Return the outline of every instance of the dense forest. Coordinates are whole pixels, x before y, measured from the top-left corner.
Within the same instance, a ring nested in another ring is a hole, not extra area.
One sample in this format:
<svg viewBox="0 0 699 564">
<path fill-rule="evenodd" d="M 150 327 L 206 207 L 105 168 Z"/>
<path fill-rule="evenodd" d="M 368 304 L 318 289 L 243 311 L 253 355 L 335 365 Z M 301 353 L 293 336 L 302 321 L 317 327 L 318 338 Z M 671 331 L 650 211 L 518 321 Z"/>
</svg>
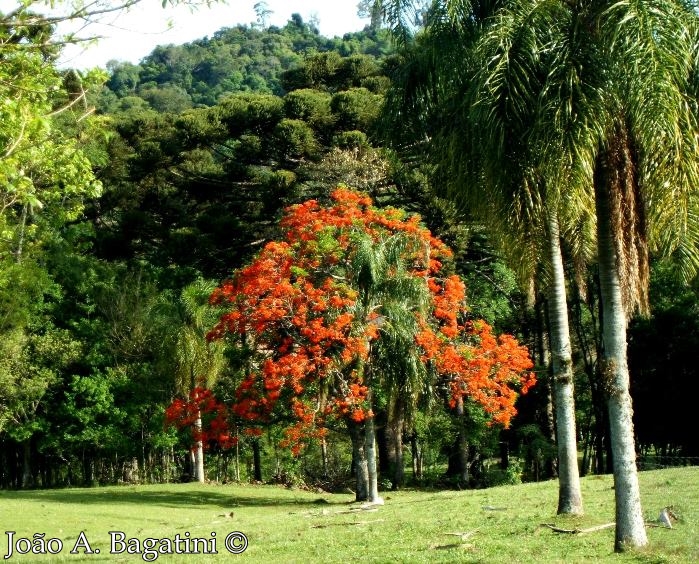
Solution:
<svg viewBox="0 0 699 564">
<path fill-rule="evenodd" d="M 284 27 L 236 26 L 186 45 L 158 47 L 138 64 L 111 61 L 104 71 L 57 70 L 50 23 L 25 10 L 0 15 L 0 359 L 0 486 L 14 488 L 189 480 L 268 481 L 338 490 L 361 487 L 362 464 L 380 490 L 410 484 L 462 488 L 547 479 L 568 471 L 561 448 L 564 411 L 570 409 L 580 474 L 611 472 L 614 468 L 608 354 L 607 263 L 595 231 L 604 220 L 600 186 L 615 157 L 582 145 L 578 152 L 548 153 L 560 139 L 543 135 L 548 88 L 528 99 L 525 90 L 547 74 L 526 65 L 514 69 L 477 64 L 470 48 L 487 26 L 484 13 L 455 28 L 436 2 L 405 35 L 389 14 L 390 31 L 374 21 L 364 31 L 329 40 L 295 13 Z M 697 253 L 690 225 L 678 243 L 669 212 L 646 207 L 645 213 L 659 244 L 630 241 L 643 219 L 620 227 L 646 269 L 622 261 L 628 328 L 628 358 L 637 462 L 642 469 L 699 462 L 699 444 L 690 417 L 699 384 L 694 356 L 699 344 L 699 296 L 686 259 Z M 653 187 L 655 166 L 668 176 L 677 164 L 653 161 L 642 119 L 630 114 L 615 130 L 617 140 L 638 136 L 628 155 L 645 191 Z M 598 205 L 576 186 L 600 162 L 594 175 Z M 509 98 L 488 99 L 506 80 L 516 80 Z M 638 190 L 620 195 L 626 210 L 640 202 Z M 571 131 L 580 123 L 558 112 L 560 130 Z M 479 48 L 501 54 L 492 31 Z M 470 95 L 479 96 L 467 123 L 462 110 Z M 512 65 L 525 55 L 510 43 Z M 592 87 L 574 100 L 595 100 Z M 681 212 L 683 193 L 678 189 L 673 204 Z M 634 275 L 647 285 L 633 294 Z M 561 344 L 563 312 L 569 344 Z"/>
</svg>

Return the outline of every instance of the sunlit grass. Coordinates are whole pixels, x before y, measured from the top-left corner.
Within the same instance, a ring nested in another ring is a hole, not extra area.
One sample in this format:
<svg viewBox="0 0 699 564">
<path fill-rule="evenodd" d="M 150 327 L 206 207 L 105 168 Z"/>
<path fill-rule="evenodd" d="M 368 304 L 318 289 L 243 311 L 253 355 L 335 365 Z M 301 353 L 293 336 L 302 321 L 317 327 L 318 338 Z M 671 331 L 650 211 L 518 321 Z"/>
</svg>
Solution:
<svg viewBox="0 0 699 564">
<path fill-rule="evenodd" d="M 662 508 L 671 504 L 681 520 L 671 529 L 649 527 L 650 547 L 641 552 L 613 553 L 613 529 L 575 535 L 554 533 L 540 524 L 549 522 L 566 529 L 585 528 L 614 521 L 612 478 L 608 476 L 592 476 L 582 480 L 586 515 L 580 518 L 556 517 L 557 485 L 554 481 L 471 491 L 417 491 L 385 492 L 386 505 L 371 511 L 360 509 L 349 494 L 321 494 L 272 486 L 178 484 L 18 492 L 0 492 L 0 531 L 16 531 L 16 537 L 30 537 L 37 532 L 61 539 L 65 545 L 60 555 L 13 555 L 9 561 L 32 562 L 89 560 L 93 562 L 141 562 L 140 555 L 109 555 L 109 531 L 123 531 L 127 538 L 174 538 L 176 534 L 209 539 L 216 533 L 218 555 L 162 555 L 159 562 L 210 562 L 234 558 L 257 562 L 366 562 L 644 562 L 699 562 L 699 468 L 683 468 L 641 473 L 641 481 L 644 509 L 649 520 L 655 520 Z M 242 531 L 249 538 L 249 546 L 243 555 L 231 556 L 224 547 L 224 540 L 230 531 Z M 100 555 L 69 554 L 81 531 Z M 0 536 L 0 556 L 7 554 L 7 536 Z M 449 533 L 469 533 L 465 539 Z"/>
</svg>

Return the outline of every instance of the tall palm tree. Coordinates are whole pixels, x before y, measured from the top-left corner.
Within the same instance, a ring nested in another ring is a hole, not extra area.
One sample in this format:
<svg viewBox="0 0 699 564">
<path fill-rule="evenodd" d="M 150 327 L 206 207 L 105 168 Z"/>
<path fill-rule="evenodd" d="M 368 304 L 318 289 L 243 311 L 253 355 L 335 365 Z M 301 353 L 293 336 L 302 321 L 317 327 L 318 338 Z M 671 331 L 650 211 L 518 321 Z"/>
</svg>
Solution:
<svg viewBox="0 0 699 564">
<path fill-rule="evenodd" d="M 581 514 L 583 510 L 577 456 L 572 362 L 565 282 L 560 240 L 560 220 L 584 224 L 584 208 L 576 207 L 574 212 L 558 213 L 564 202 L 546 190 L 547 184 L 536 171 L 532 147 L 521 141 L 532 124 L 528 115 L 517 122 L 496 123 L 489 135 L 482 135 L 478 111 L 465 111 L 473 83 L 481 67 L 476 46 L 488 28 L 489 19 L 498 7 L 498 2 L 482 2 L 471 5 L 472 15 L 468 17 L 466 5 L 448 7 L 446 2 L 433 10 L 428 25 L 411 48 L 405 49 L 406 64 L 399 70 L 401 74 L 387 104 L 388 120 L 410 121 L 409 137 L 397 141 L 418 146 L 421 153 L 430 154 L 436 164 L 435 183 L 445 189 L 448 197 L 459 202 L 472 216 L 488 226 L 503 255 L 527 285 L 534 275 L 541 278 L 540 285 L 548 288 L 548 298 L 559 468 L 559 513 Z"/>
<path fill-rule="evenodd" d="M 399 400 L 409 415 L 425 385 L 427 372 L 415 346 L 415 338 L 420 329 L 419 320 L 420 314 L 425 314 L 429 303 L 429 293 L 425 281 L 414 276 L 410 271 L 409 257 L 415 253 L 410 250 L 416 243 L 404 233 L 395 233 L 376 241 L 363 231 L 352 234 L 354 248 L 347 274 L 359 294 L 356 306 L 355 318 L 362 324 L 371 323 L 376 325 L 380 337 L 369 344 L 369 355 L 360 368 L 363 372 L 364 383 L 369 389 L 368 400 L 371 406 L 374 392 L 383 387 L 391 395 Z M 363 456 L 357 447 L 355 453 L 366 467 L 367 488 L 366 500 L 375 503 L 379 503 L 375 423 L 373 413 L 364 419 Z M 354 442 L 359 442 L 356 430 Z"/>
<path fill-rule="evenodd" d="M 537 166 L 561 197 L 577 199 L 595 197 L 597 249 L 603 313 L 603 353 L 600 370 L 608 395 L 616 503 L 616 550 L 647 544 L 637 478 L 629 378 L 626 355 L 626 327 L 629 314 L 649 308 L 647 295 L 649 243 L 659 250 L 681 249 L 687 255 L 689 272 L 697 264 L 696 225 L 687 220 L 689 210 L 696 202 L 695 188 L 699 172 L 696 159 L 696 109 L 690 91 L 696 46 L 696 14 L 685 5 L 671 0 L 623 2 L 600 2 L 577 5 L 531 1 L 517 3 L 500 13 L 499 20 L 482 43 L 483 54 L 490 62 L 481 74 L 479 101 L 493 108 L 509 95 L 512 109 L 532 116 L 535 125 L 529 133 L 529 142 L 540 148 Z M 513 56 L 513 46 L 526 45 Z M 511 116 L 502 116 L 505 127 Z"/>
<path fill-rule="evenodd" d="M 209 297 L 216 287 L 213 282 L 199 279 L 185 287 L 182 291 L 173 313 L 172 333 L 170 339 L 170 356 L 169 361 L 177 389 L 187 396 L 196 386 L 210 388 L 222 373 L 226 365 L 223 342 L 217 341 L 210 342 L 206 338 L 206 334 L 217 321 L 219 314 L 208 303 Z M 193 464 L 195 479 L 200 482 L 205 482 L 203 442 L 199 438 L 195 444 Z M 202 421 L 200 413 L 194 424 L 197 435 L 202 429 Z"/>
<path fill-rule="evenodd" d="M 696 101 L 697 15 L 689 3 L 671 0 L 588 1 L 514 0 L 497 12 L 474 46 L 474 56 L 480 63 L 461 112 L 462 122 L 477 127 L 467 130 L 487 152 L 498 146 L 523 145 L 530 148 L 531 168 L 546 184 L 547 195 L 573 205 L 557 207 L 560 216 L 572 209 L 575 216 L 594 197 L 597 247 L 603 312 L 603 352 L 601 371 L 608 394 L 616 500 L 616 550 L 647 544 L 638 486 L 626 350 L 626 323 L 631 312 L 647 310 L 648 249 L 676 253 L 684 260 L 686 274 L 693 275 L 699 262 L 698 227 L 696 216 L 698 170 Z M 501 171 L 474 167 L 497 179 Z M 447 0 L 438 4 L 464 4 Z M 563 221 L 564 229 L 576 223 Z"/>
</svg>

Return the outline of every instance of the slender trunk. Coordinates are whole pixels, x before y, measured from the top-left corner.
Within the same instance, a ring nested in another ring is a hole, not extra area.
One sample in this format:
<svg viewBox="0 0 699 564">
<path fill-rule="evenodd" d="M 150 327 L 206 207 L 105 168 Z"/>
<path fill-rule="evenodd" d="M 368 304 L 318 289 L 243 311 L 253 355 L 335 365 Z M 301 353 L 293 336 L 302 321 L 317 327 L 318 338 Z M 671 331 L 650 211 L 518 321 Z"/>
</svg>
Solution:
<svg viewBox="0 0 699 564">
<path fill-rule="evenodd" d="M 28 205 L 26 203 L 22 209 L 20 224 L 20 229 L 18 241 L 17 246 L 15 253 L 15 259 L 18 264 L 22 262 L 22 257 L 26 225 L 28 209 Z"/>
<path fill-rule="evenodd" d="M 378 489 L 378 474 L 377 453 L 375 428 L 373 415 L 366 418 L 365 423 L 365 439 L 366 459 L 368 474 L 368 501 L 372 503 L 383 504 L 383 499 L 379 496 Z"/>
<path fill-rule="evenodd" d="M 31 437 L 22 442 L 22 452 L 23 456 L 22 467 L 22 473 L 21 484 L 22 488 L 29 488 L 33 486 L 31 467 Z"/>
<path fill-rule="evenodd" d="M 204 456 L 202 436 L 202 424 L 201 413 L 197 410 L 197 417 L 194 424 L 196 437 L 197 438 L 195 446 L 195 466 L 194 470 L 196 479 L 199 483 L 205 483 L 204 466 Z"/>
<path fill-rule="evenodd" d="M 509 452 L 509 442 L 506 440 L 502 440 L 499 442 L 500 458 L 500 469 L 504 470 L 508 469 L 510 465 Z"/>
<path fill-rule="evenodd" d="M 369 477 L 365 446 L 365 439 L 364 426 L 349 420 L 348 424 L 352 445 L 352 453 L 353 469 L 356 480 L 356 501 L 367 501 L 369 497 Z"/>
<path fill-rule="evenodd" d="M 364 465 L 366 469 L 366 501 L 378 504 L 383 504 L 383 500 L 378 494 L 378 461 L 376 439 L 376 434 L 372 387 L 372 367 L 361 360 L 357 371 L 364 374 L 364 383 L 368 390 L 366 399 L 369 409 L 363 422 L 364 438 L 363 453 L 361 448 L 357 449 L 357 453 L 360 457 L 355 460 L 357 477 L 357 495 L 359 501 L 360 487 L 360 480 L 364 480 Z"/>
<path fill-rule="evenodd" d="M 553 403 L 552 385 L 552 378 L 549 330 L 550 323 L 546 312 L 537 311 L 537 323 L 539 358 L 538 364 L 541 366 L 546 377 L 543 383 L 545 388 L 545 400 L 544 413 L 545 433 L 547 437 L 554 444 L 556 440 L 555 427 L 555 419 Z M 541 304 L 537 305 L 537 310 L 548 309 L 547 303 L 544 299 Z"/>
<path fill-rule="evenodd" d="M 393 454 L 392 467 L 392 489 L 396 490 L 402 487 L 404 483 L 403 438 L 404 416 L 403 402 L 398 398 L 390 415 L 387 427 L 389 438 L 389 443 Z"/>
<path fill-rule="evenodd" d="M 552 211 L 549 216 L 549 233 L 552 268 L 552 278 L 548 302 L 551 338 L 551 355 L 553 372 L 558 458 L 559 491 L 558 514 L 583 514 L 583 507 L 577 458 L 576 431 L 572 361 L 565 281 L 557 214 Z"/>
<path fill-rule="evenodd" d="M 328 452 L 327 441 L 325 437 L 326 436 L 322 436 L 320 442 L 322 463 L 323 475 L 323 479 L 327 481 L 329 474 L 329 467 Z"/>
<path fill-rule="evenodd" d="M 186 459 L 186 468 L 185 475 L 188 481 L 196 481 L 196 467 L 195 454 L 193 450 L 189 450 L 188 455 Z"/>
<path fill-rule="evenodd" d="M 391 431 L 389 427 L 390 416 L 387 409 L 380 409 L 375 415 L 376 438 L 378 451 L 378 458 L 379 474 L 389 476 L 391 473 L 395 457 L 393 449 L 393 443 L 391 439 Z"/>
<path fill-rule="evenodd" d="M 617 147 L 618 135 L 599 161 L 595 177 L 599 273 L 603 312 L 603 328 L 602 332 L 603 354 L 600 360 L 603 383 L 608 393 L 608 406 L 613 464 L 616 510 L 616 524 L 615 551 L 644 546 L 648 543 L 642 510 L 635 457 L 632 403 L 629 388 L 629 375 L 627 361 L 626 318 L 619 273 L 619 261 L 615 242 L 619 234 L 613 229 L 612 198 L 617 197 L 625 180 L 619 178 L 619 153 L 625 149 Z"/>
<path fill-rule="evenodd" d="M 235 478 L 236 482 L 240 482 L 240 450 L 239 445 L 240 441 L 239 432 L 236 424 L 236 432 L 235 455 Z"/>
<path fill-rule="evenodd" d="M 413 481 L 418 482 L 422 479 L 423 473 L 423 454 L 417 434 L 414 430 L 410 437 L 412 463 Z"/>
<path fill-rule="evenodd" d="M 587 414 L 585 429 L 584 433 L 585 441 L 581 471 L 581 476 L 585 476 L 591 471 L 597 437 L 599 414 L 606 410 L 606 402 L 597 400 L 599 388 L 599 379 L 596 374 L 597 360 L 600 355 L 601 347 L 599 343 L 600 333 L 597 329 L 597 316 L 595 312 L 595 301 L 594 297 L 598 291 L 599 284 L 596 275 L 592 282 L 586 286 L 592 286 L 592 291 L 582 292 L 580 284 L 576 284 L 576 298 L 573 303 L 574 307 L 574 324 L 575 332 L 580 349 L 585 372 L 590 388 L 592 403 Z M 583 305 L 586 301 L 591 318 L 590 326 L 586 327 L 583 320 Z"/>
<path fill-rule="evenodd" d="M 556 433 L 552 386 L 552 372 L 550 360 L 550 337 L 547 300 L 541 293 L 537 292 L 535 307 L 535 315 L 537 364 L 541 369 L 542 377 L 538 383 L 541 387 L 539 393 L 543 394 L 543 412 L 538 416 L 542 422 L 544 434 L 552 445 L 556 445 Z M 558 476 L 557 463 L 556 457 L 546 456 L 544 473 L 548 477 L 553 478 Z"/>
<path fill-rule="evenodd" d="M 253 479 L 258 482 L 262 482 L 261 456 L 260 439 L 256 437 L 252 439 L 253 459 Z"/>
<path fill-rule="evenodd" d="M 459 396 L 456 405 L 456 409 L 458 432 L 455 447 L 455 474 L 460 485 L 467 487 L 469 479 L 469 449 L 468 440 L 464 423 L 464 406 L 463 397 Z"/>
<path fill-rule="evenodd" d="M 383 500 L 380 496 L 378 490 L 378 463 L 375 424 L 373 412 L 370 411 L 366 418 L 364 423 L 365 435 L 365 447 L 368 476 L 368 500 L 370 503 L 383 504 Z M 366 380 L 369 391 L 366 398 L 371 410 L 372 404 L 371 377 Z"/>
</svg>

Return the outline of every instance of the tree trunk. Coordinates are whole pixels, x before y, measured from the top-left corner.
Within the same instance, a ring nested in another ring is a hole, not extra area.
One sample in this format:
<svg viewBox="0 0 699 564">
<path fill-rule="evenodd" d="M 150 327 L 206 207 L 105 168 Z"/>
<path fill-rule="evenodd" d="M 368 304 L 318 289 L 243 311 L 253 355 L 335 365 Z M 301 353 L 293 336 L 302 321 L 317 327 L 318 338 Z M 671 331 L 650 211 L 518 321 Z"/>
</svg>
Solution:
<svg viewBox="0 0 699 564">
<path fill-rule="evenodd" d="M 499 442 L 500 458 L 500 469 L 504 470 L 508 469 L 510 465 L 509 452 L 509 448 L 510 446 L 508 440 L 502 440 Z"/>
<path fill-rule="evenodd" d="M 253 477 L 254 481 L 258 482 L 262 482 L 261 456 L 260 439 L 256 437 L 252 439 L 253 459 Z"/>
<path fill-rule="evenodd" d="M 543 376 L 538 381 L 539 392 L 543 397 L 543 410 L 539 416 L 542 423 L 544 435 L 552 445 L 556 444 L 556 433 L 555 416 L 553 403 L 552 382 L 553 378 L 550 357 L 550 336 L 547 299 L 541 293 L 537 292 L 535 307 L 536 342 L 537 360 L 535 364 L 540 367 L 540 372 Z M 558 476 L 557 462 L 556 457 L 546 456 L 544 473 L 546 477 L 553 478 Z"/>
<path fill-rule="evenodd" d="M 195 446 L 195 469 L 194 467 L 195 479 L 200 483 L 205 483 L 204 464 L 204 456 L 202 436 L 202 424 L 201 413 L 197 410 L 197 417 L 194 424 L 195 432 L 197 440 Z"/>
<path fill-rule="evenodd" d="M 391 466 L 392 488 L 394 490 L 401 488 L 404 484 L 403 436 L 404 418 L 404 412 L 402 400 L 397 399 L 388 421 L 387 429 L 388 441 L 392 455 Z"/>
<path fill-rule="evenodd" d="M 423 454 L 417 434 L 414 430 L 410 437 L 412 463 L 413 481 L 418 482 L 423 478 Z"/>
<path fill-rule="evenodd" d="M 369 497 L 369 477 L 366 453 L 365 448 L 365 440 L 364 425 L 350 421 L 348 424 L 352 445 L 352 453 L 353 469 L 356 480 L 356 501 L 367 501 Z"/>
<path fill-rule="evenodd" d="M 381 475 L 391 475 L 392 468 L 395 458 L 394 446 L 390 436 L 388 409 L 380 409 L 375 415 L 375 425 L 378 454 L 378 459 L 379 471 Z"/>
<path fill-rule="evenodd" d="M 628 138 L 619 134 L 622 128 L 618 128 L 609 148 L 598 159 L 595 182 L 599 271 L 603 313 L 602 339 L 603 345 L 603 354 L 600 360 L 603 383 L 607 391 L 614 478 L 616 510 L 616 524 L 615 551 L 644 546 L 648 542 L 643 517 L 636 465 L 631 401 L 627 360 L 626 326 L 627 322 L 619 271 L 618 239 L 623 236 L 618 233 L 620 223 L 613 217 L 613 212 L 619 210 L 623 196 L 618 193 L 628 189 L 628 179 L 624 175 Z M 627 279 L 624 284 L 632 283 Z"/>
<path fill-rule="evenodd" d="M 31 468 L 31 437 L 22 442 L 22 452 L 23 456 L 22 465 L 22 473 L 21 484 L 22 488 L 30 488 L 35 484 L 33 484 Z"/>
<path fill-rule="evenodd" d="M 329 476 L 329 462 L 327 442 L 326 437 L 322 436 L 320 440 L 321 454 L 323 475 L 323 479 L 327 480 Z"/>
<path fill-rule="evenodd" d="M 366 418 L 364 423 L 365 435 L 365 445 L 366 459 L 368 474 L 368 500 L 370 503 L 383 504 L 383 499 L 379 496 L 378 487 L 378 466 L 376 442 L 376 436 L 374 418 L 374 414 L 369 414 Z M 366 398 L 371 406 L 371 388 Z"/>
<path fill-rule="evenodd" d="M 458 397 L 456 405 L 456 420 L 458 431 L 448 463 L 447 474 L 456 478 L 459 486 L 467 487 L 469 480 L 469 446 L 463 420 L 464 416 L 464 405 L 462 397 Z"/>
<path fill-rule="evenodd" d="M 89 453 L 86 454 L 84 448 L 82 454 L 83 478 L 83 482 L 85 486 L 89 487 L 93 486 L 93 465 L 94 461 L 92 455 Z"/>
<path fill-rule="evenodd" d="M 549 215 L 549 239 L 552 268 L 552 277 L 548 299 L 554 391 L 554 398 L 558 455 L 559 494 L 558 514 L 583 514 L 583 507 L 577 458 L 576 431 L 572 361 L 566 291 L 558 219 L 555 212 L 551 211 Z"/>
<path fill-rule="evenodd" d="M 402 399 L 398 393 L 391 401 L 392 406 L 386 414 L 385 425 L 377 427 L 377 439 L 379 450 L 379 467 L 381 475 L 390 476 L 392 484 L 392 490 L 398 490 L 404 485 L 403 456 L 403 443 L 402 439 L 404 422 L 404 411 Z M 377 425 L 380 418 L 377 417 Z"/>
<path fill-rule="evenodd" d="M 28 208 L 28 204 L 25 204 L 22 209 L 21 219 L 20 224 L 20 229 L 18 241 L 17 246 L 15 253 L 15 259 L 18 264 L 22 262 L 22 257 L 24 242 Z"/>
</svg>

